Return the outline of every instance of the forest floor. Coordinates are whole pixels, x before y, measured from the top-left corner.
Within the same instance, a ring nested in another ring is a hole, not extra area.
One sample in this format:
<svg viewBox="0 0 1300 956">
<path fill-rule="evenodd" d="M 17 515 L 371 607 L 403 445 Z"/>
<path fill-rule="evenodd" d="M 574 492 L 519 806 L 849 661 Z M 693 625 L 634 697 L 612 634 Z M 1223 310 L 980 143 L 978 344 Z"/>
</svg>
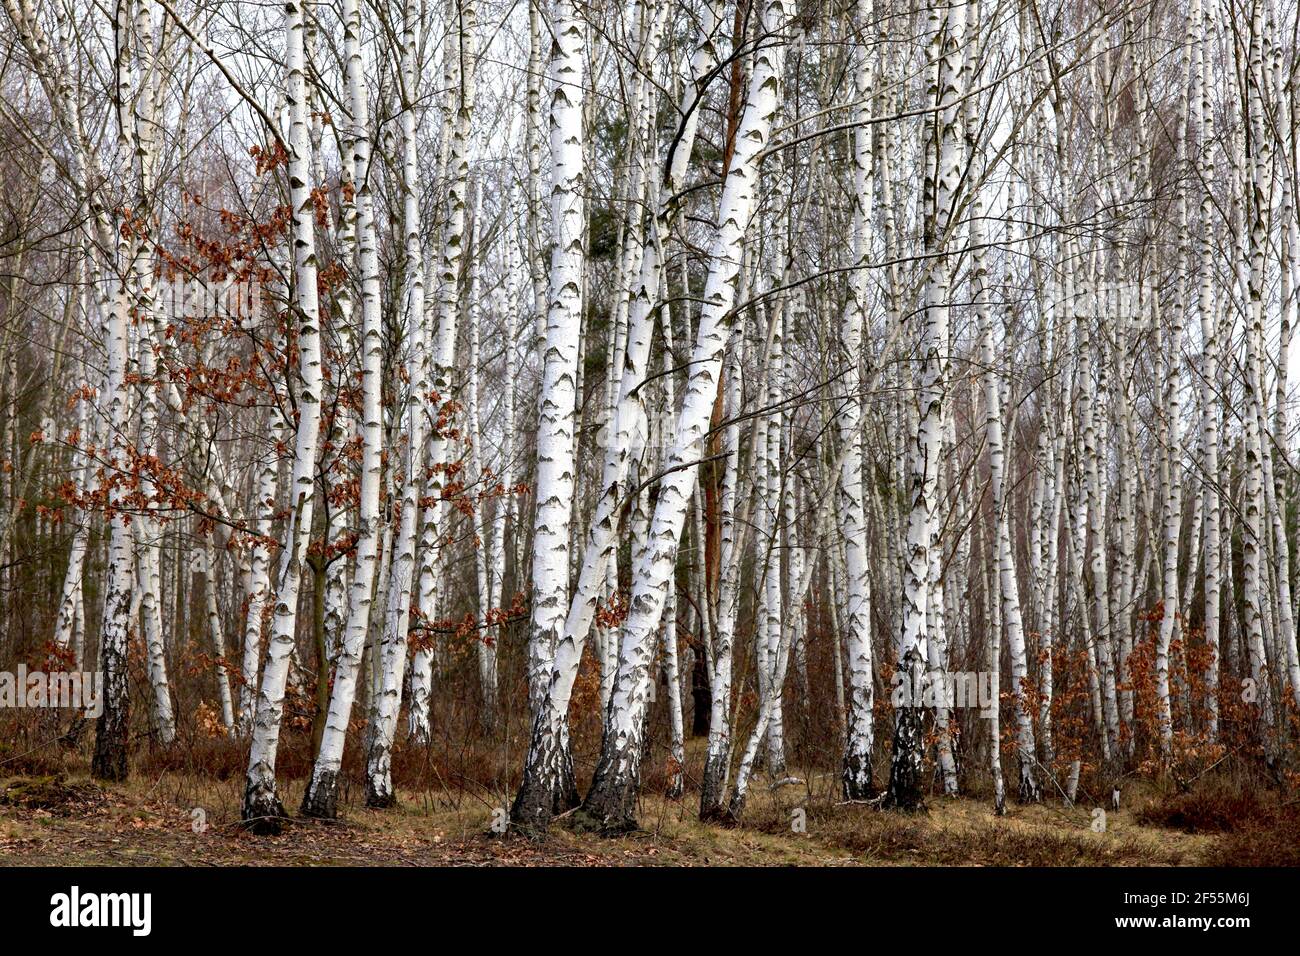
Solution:
<svg viewBox="0 0 1300 956">
<path fill-rule="evenodd" d="M 614 838 L 576 832 L 560 823 L 541 842 L 491 832 L 503 817 L 504 795 L 457 792 L 399 792 L 399 807 L 385 811 L 366 810 L 348 793 L 342 822 L 325 823 L 292 817 L 279 837 L 255 837 L 238 828 L 239 779 L 208 781 L 169 772 L 104 789 L 71 772 L 62 778 L 0 778 L 0 865 L 148 866 L 314 865 L 683 865 L 1090 865 L 1097 866 L 1298 863 L 1294 828 L 1276 832 L 1276 814 L 1250 820 L 1223 819 L 1221 794 L 1188 805 L 1187 795 L 1172 797 L 1150 784 L 1136 784 L 1127 791 L 1128 808 L 1105 813 L 1103 831 L 1095 808 L 1054 803 L 1009 807 L 1006 817 L 994 817 L 987 800 L 933 798 L 926 813 L 905 816 L 811 797 L 807 788 L 793 785 L 754 795 L 740 827 L 708 826 L 697 821 L 694 794 L 677 803 L 646 795 L 640 813 L 641 831 Z M 287 808 L 296 808 L 303 784 L 289 781 L 283 794 Z"/>
</svg>

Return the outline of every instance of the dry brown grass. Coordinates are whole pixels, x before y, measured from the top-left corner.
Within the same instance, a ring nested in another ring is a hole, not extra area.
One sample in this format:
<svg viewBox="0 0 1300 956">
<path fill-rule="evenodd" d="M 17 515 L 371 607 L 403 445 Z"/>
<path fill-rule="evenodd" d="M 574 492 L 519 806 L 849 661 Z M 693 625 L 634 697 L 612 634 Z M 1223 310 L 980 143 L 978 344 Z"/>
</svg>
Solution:
<svg viewBox="0 0 1300 956">
<path fill-rule="evenodd" d="M 10 736 L 0 749 L 0 794 L 18 777 L 17 799 L 0 799 L 0 863 L 205 865 L 440 864 L 594 865 L 875 865 L 1092 866 L 1228 864 L 1300 865 L 1300 813 L 1260 782 L 1216 771 L 1181 796 L 1164 784 L 1133 778 L 1124 782 L 1123 810 L 1106 813 L 1104 832 L 1094 832 L 1096 795 L 1085 785 L 1078 806 L 1064 807 L 1059 799 L 1035 806 L 1010 805 L 1004 817 L 992 815 L 989 780 L 973 771 L 964 781 L 966 795 L 957 800 L 932 796 L 927 813 L 908 816 L 840 802 L 838 774 L 825 765 L 788 771 L 799 782 L 774 787 L 757 774 L 742 822 L 733 827 L 700 824 L 696 814 L 704 741 L 688 742 L 686 798 L 678 803 L 662 798 L 666 749 L 655 742 L 644 767 L 639 832 L 615 838 L 574 832 L 561 819 L 542 843 L 491 833 L 513 797 L 524 739 L 506 730 L 496 742 L 461 738 L 459 728 L 441 726 L 442 737 L 426 748 L 397 747 L 393 760 L 400 805 L 381 813 L 364 809 L 360 747 L 348 748 L 339 792 L 344 821 L 332 825 L 296 817 L 310 763 L 310 739 L 300 730 L 284 733 L 277 763 L 282 800 L 292 818 L 281 837 L 253 837 L 238 827 L 248 744 L 189 732 L 167 751 L 140 744 L 133 757 L 131 782 L 117 787 L 88 790 L 89 735 L 76 748 L 28 747 L 28 740 Z M 579 782 L 589 780 L 598 744 L 598 728 L 584 727 L 574 737 Z M 58 788 L 103 795 L 95 800 L 62 800 Z M 58 781 L 54 790 L 31 787 L 31 780 Z M 33 802 L 20 795 L 45 793 Z"/>
<path fill-rule="evenodd" d="M 1180 830 L 1187 833 L 1224 833 L 1240 829 L 1271 814 L 1271 806 L 1260 795 L 1260 791 L 1238 783 L 1215 780 L 1186 792 L 1166 793 L 1149 802 L 1138 811 L 1138 818 L 1143 824 Z"/>
<path fill-rule="evenodd" d="M 969 798 L 932 800 L 928 812 L 909 816 L 809 796 L 807 786 L 756 789 L 740 826 L 726 828 L 699 823 L 693 800 L 675 803 L 649 793 L 641 804 L 642 831 L 615 838 L 576 833 L 560 822 L 543 842 L 494 835 L 490 830 L 510 794 L 487 789 L 401 790 L 399 807 L 378 813 L 360 807 L 358 793 L 348 793 L 343 822 L 327 824 L 294 818 L 281 837 L 257 838 L 239 830 L 238 814 L 242 780 L 237 776 L 221 780 L 166 771 L 103 790 L 103 801 L 66 814 L 24 806 L 0 805 L 0 862 L 32 864 L 279 865 L 374 864 L 415 865 L 889 865 L 1066 866 L 1181 865 L 1210 862 L 1220 857 L 1222 837 L 1148 826 L 1126 811 L 1108 814 L 1106 832 L 1093 832 L 1091 810 L 1048 805 L 1011 808 L 1005 817 L 994 817 L 986 801 Z M 289 779 L 282 788 L 286 807 L 296 807 L 303 784 Z M 76 789 L 88 785 L 84 776 L 69 772 L 65 784 Z M 194 808 L 202 808 L 206 831 L 196 832 Z M 794 825 L 801 809 L 805 825 L 802 832 Z"/>
<path fill-rule="evenodd" d="M 1263 785 L 1260 780 L 1227 774 L 1199 781 L 1187 790 L 1158 790 L 1138 812 L 1137 817 L 1143 825 L 1185 833 L 1218 835 L 1206 851 L 1204 863 L 1217 866 L 1300 866 L 1300 803 L 1294 796 Z"/>
</svg>

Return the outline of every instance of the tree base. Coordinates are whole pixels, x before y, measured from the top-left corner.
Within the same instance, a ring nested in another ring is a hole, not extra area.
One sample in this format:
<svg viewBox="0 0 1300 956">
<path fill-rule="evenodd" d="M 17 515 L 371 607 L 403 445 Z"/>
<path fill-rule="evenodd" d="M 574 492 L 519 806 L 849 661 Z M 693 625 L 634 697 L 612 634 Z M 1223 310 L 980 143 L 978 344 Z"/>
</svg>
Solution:
<svg viewBox="0 0 1300 956">
<path fill-rule="evenodd" d="M 698 818 L 701 822 L 725 827 L 734 825 L 735 821 L 730 817 L 728 809 L 723 803 L 719 802 L 706 807 L 701 807 Z"/>
<path fill-rule="evenodd" d="M 921 793 L 908 793 L 904 792 L 898 793 L 887 790 L 880 804 L 881 809 L 894 810 L 909 813 L 927 813 L 929 808 Z"/>
<path fill-rule="evenodd" d="M 604 757 L 598 765 L 593 784 L 575 818 L 575 823 L 584 828 L 607 835 L 620 835 L 640 829 L 635 817 L 635 808 L 639 791 L 636 775 L 626 768 L 634 764 L 630 755 L 625 752 Z"/>
<path fill-rule="evenodd" d="M 883 808 L 900 810 L 906 812 L 918 812 L 926 810 L 921 781 L 922 765 L 922 756 L 924 752 L 923 713 L 919 708 L 904 706 L 897 711 L 888 786 L 882 804 Z"/>
<path fill-rule="evenodd" d="M 845 801 L 864 801 L 874 798 L 877 794 L 873 779 L 872 768 L 869 757 L 858 754 L 846 753 L 843 763 L 842 776 L 842 790 Z"/>
<path fill-rule="evenodd" d="M 719 823 L 724 815 L 725 787 L 730 754 L 725 746 L 722 753 L 707 753 L 701 784 L 699 818 L 701 822 Z"/>
<path fill-rule="evenodd" d="M 585 805 L 575 811 L 570 818 L 572 829 L 579 833 L 588 833 L 606 837 L 616 837 L 637 832 L 641 829 L 635 818 L 631 815 L 609 816 L 588 810 Z"/>
<path fill-rule="evenodd" d="M 738 825 L 742 817 L 746 801 L 745 797 L 734 793 L 727 806 L 726 810 L 719 821 L 722 825 L 729 827 L 733 827 Z"/>
<path fill-rule="evenodd" d="M 544 835 L 553 819 L 578 807 L 581 802 L 577 788 L 571 754 L 563 742 L 566 736 L 563 723 L 555 726 L 543 726 L 540 722 L 534 727 L 523 779 L 510 811 L 511 825 L 526 835 L 536 838 Z"/>
<path fill-rule="evenodd" d="M 527 772 L 510 810 L 510 825 L 525 835 L 536 838 L 544 835 L 553 819 L 574 809 L 581 804 L 573 779 L 541 779 Z"/>
<path fill-rule="evenodd" d="M 300 812 L 302 816 L 315 819 L 334 820 L 338 818 L 338 777 L 335 771 L 325 771 L 318 777 L 313 777 L 304 796 Z"/>
<path fill-rule="evenodd" d="M 1027 766 L 1022 766 L 1020 776 L 1017 798 L 1021 804 L 1041 803 L 1043 799 L 1043 789 L 1033 773 Z"/>
<path fill-rule="evenodd" d="M 126 712 L 124 708 L 116 708 L 110 712 L 107 707 L 97 722 L 95 744 L 90 773 L 94 779 L 110 782 L 123 782 L 128 779 L 129 771 Z"/>
<path fill-rule="evenodd" d="M 286 816 L 283 806 L 274 790 L 257 785 L 250 785 L 246 791 L 241 814 L 241 828 L 256 835 L 263 836 L 277 836 L 281 834 Z"/>
<path fill-rule="evenodd" d="M 125 782 L 129 777 L 129 765 L 126 752 L 124 747 L 103 748 L 97 743 L 91 766 L 91 777 L 97 780 L 116 783 Z"/>
<path fill-rule="evenodd" d="M 396 806 L 398 802 L 395 792 L 392 788 L 391 782 L 386 780 L 378 783 L 368 779 L 365 806 L 370 809 L 390 809 Z"/>
<path fill-rule="evenodd" d="M 679 770 L 671 775 L 667 786 L 665 789 L 665 798 L 671 801 L 677 801 L 681 799 L 684 793 L 684 780 Z"/>
</svg>

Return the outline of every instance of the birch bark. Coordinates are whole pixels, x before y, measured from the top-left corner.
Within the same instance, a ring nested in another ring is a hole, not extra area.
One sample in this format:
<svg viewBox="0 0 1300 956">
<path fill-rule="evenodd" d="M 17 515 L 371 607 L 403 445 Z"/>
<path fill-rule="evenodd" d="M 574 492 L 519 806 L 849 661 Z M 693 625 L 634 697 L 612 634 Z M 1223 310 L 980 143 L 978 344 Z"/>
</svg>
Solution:
<svg viewBox="0 0 1300 956">
<path fill-rule="evenodd" d="M 744 111 L 737 133 L 735 151 L 724 184 L 688 381 L 672 439 L 673 443 L 659 486 L 647 550 L 633 569 L 633 586 L 629 612 L 623 626 L 618 675 L 602 745 L 602 754 L 582 810 L 604 829 L 623 829 L 632 825 L 643 746 L 644 714 L 648 702 L 649 660 L 685 516 L 697 476 L 694 464 L 701 456 L 717 393 L 742 256 L 741 247 L 755 208 L 759 154 L 769 141 L 772 119 L 779 108 L 789 10 L 783 0 L 767 0 L 762 9 L 762 29 L 772 42 L 757 49 Z"/>
<path fill-rule="evenodd" d="M 298 415 L 289 505 L 277 581 L 272 631 L 254 716 L 249 764 L 241 815 L 245 825 L 256 832 L 279 832 L 283 809 L 276 791 L 275 767 L 290 660 L 296 640 L 298 594 L 315 504 L 315 465 L 321 418 L 320 315 L 317 282 L 317 261 L 314 229 L 315 211 L 312 191 L 306 67 L 304 53 L 304 10 L 301 0 L 287 0 L 285 7 L 287 93 L 290 122 L 287 147 L 292 226 L 294 297 L 299 363 Z"/>
<path fill-rule="evenodd" d="M 569 603 L 569 550 L 574 488 L 574 414 L 582 311 L 585 217 L 584 207 L 583 122 L 585 37 L 579 10 L 573 0 L 555 0 L 552 19 L 553 43 L 548 74 L 550 141 L 552 166 L 551 205 L 553 232 L 537 445 L 536 506 L 533 531 L 532 606 L 529 639 L 530 674 L 539 675 L 550 670 L 565 628 L 564 616 Z M 569 809 L 578 803 L 567 742 L 567 696 L 557 701 L 554 686 L 535 715 L 523 780 L 510 814 L 519 827 L 544 827 L 552 815 Z"/>
</svg>

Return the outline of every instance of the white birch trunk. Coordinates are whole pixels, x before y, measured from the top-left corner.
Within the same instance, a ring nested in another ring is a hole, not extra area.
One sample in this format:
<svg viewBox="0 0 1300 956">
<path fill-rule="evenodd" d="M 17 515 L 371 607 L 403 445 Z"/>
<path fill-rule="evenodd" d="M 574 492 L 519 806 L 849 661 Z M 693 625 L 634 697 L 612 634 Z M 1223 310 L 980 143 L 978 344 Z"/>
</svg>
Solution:
<svg viewBox="0 0 1300 956">
<path fill-rule="evenodd" d="M 852 263 L 856 270 L 850 274 L 841 334 L 845 373 L 842 379 L 845 401 L 838 416 L 840 446 L 846 449 L 837 491 L 840 532 L 843 538 L 845 574 L 844 612 L 849 690 L 846 701 L 847 734 L 842 767 L 842 790 L 847 801 L 867 798 L 873 790 L 872 757 L 874 742 L 874 693 L 871 630 L 871 593 L 866 514 L 864 505 L 860 437 L 864 410 L 859 371 L 869 304 L 872 203 L 872 129 L 870 121 L 874 81 L 872 54 L 867 48 L 865 35 L 859 37 L 855 58 L 853 97 L 857 104 L 852 154 L 853 188 Z M 873 0 L 857 0 L 855 30 L 864 35 L 874 23 Z"/>
<path fill-rule="evenodd" d="M 601 758 L 582 809 L 604 828 L 621 829 L 634 824 L 633 818 L 643 746 L 644 714 L 648 703 L 649 665 L 677 547 L 697 475 L 692 464 L 700 459 L 717 392 L 742 258 L 741 246 L 755 208 L 759 154 L 767 143 L 773 118 L 779 108 L 785 48 L 782 41 L 790 11 L 783 0 L 767 0 L 762 10 L 762 28 L 774 40 L 757 50 L 731 165 L 724 184 L 688 381 L 655 507 L 648 549 L 633 569 L 631 607 L 623 626 L 618 677 L 605 730 Z"/>
<path fill-rule="evenodd" d="M 276 792 L 275 767 L 290 660 L 295 645 L 299 589 L 315 504 L 314 473 L 321 417 L 320 319 L 311 175 L 306 66 L 304 60 L 304 11 L 301 0 L 287 0 L 285 10 L 287 88 L 289 109 L 288 170 L 292 216 L 294 308 L 298 331 L 299 372 L 298 413 L 289 507 L 278 573 L 272 631 L 255 711 L 247 781 L 241 815 L 245 825 L 254 830 L 278 832 L 283 809 Z"/>
<path fill-rule="evenodd" d="M 585 38 L 581 17 L 573 0 L 555 0 L 552 22 L 553 44 L 548 76 L 550 139 L 552 166 L 551 201 L 553 231 L 537 445 L 536 502 L 533 535 L 532 576 L 532 614 L 529 633 L 529 673 L 535 683 L 551 670 L 565 626 L 565 613 L 569 606 L 569 552 L 575 483 L 574 426 L 584 283 L 585 186 L 583 117 Z M 520 826 L 545 826 L 553 814 L 566 811 L 576 804 L 577 795 L 567 748 L 567 696 L 551 676 L 551 686 L 540 709 L 535 712 L 524 779 L 512 809 L 511 818 Z M 534 683 L 534 700 L 542 694 Z"/>
<path fill-rule="evenodd" d="M 400 517 L 395 539 L 379 658 L 380 678 L 378 695 L 371 703 L 366 775 L 366 805 L 373 808 L 392 807 L 397 801 L 391 777 L 391 762 L 398 721 L 407 654 L 411 601 L 417 557 L 417 524 L 421 511 L 420 496 L 424 486 L 425 437 L 430 363 L 425 340 L 425 264 L 420 229 L 422 192 L 418 164 L 418 58 L 422 25 L 414 2 L 405 4 L 401 40 L 401 68 L 403 77 L 401 182 L 403 207 L 406 336 L 408 341 L 407 368 L 409 381 L 405 414 L 407 437 Z"/>
<path fill-rule="evenodd" d="M 910 450 L 907 535 L 905 545 L 906 575 L 896 677 L 912 689 L 924 686 L 933 635 L 928 633 L 932 537 L 937 515 L 937 497 L 948 367 L 951 264 L 945 252 L 952 200 L 960 180 L 962 166 L 957 129 L 963 53 L 962 44 L 964 8 L 949 4 L 945 10 L 935 6 L 928 15 L 927 94 L 935 109 L 927 141 L 928 160 L 924 188 L 927 207 L 924 246 L 933 257 L 925 284 L 925 316 L 921 340 L 922 363 L 918 386 L 919 415 Z M 920 701 L 912 700 L 895 710 L 894 740 L 886 803 L 908 811 L 921 806 L 923 738 Z"/>
</svg>

